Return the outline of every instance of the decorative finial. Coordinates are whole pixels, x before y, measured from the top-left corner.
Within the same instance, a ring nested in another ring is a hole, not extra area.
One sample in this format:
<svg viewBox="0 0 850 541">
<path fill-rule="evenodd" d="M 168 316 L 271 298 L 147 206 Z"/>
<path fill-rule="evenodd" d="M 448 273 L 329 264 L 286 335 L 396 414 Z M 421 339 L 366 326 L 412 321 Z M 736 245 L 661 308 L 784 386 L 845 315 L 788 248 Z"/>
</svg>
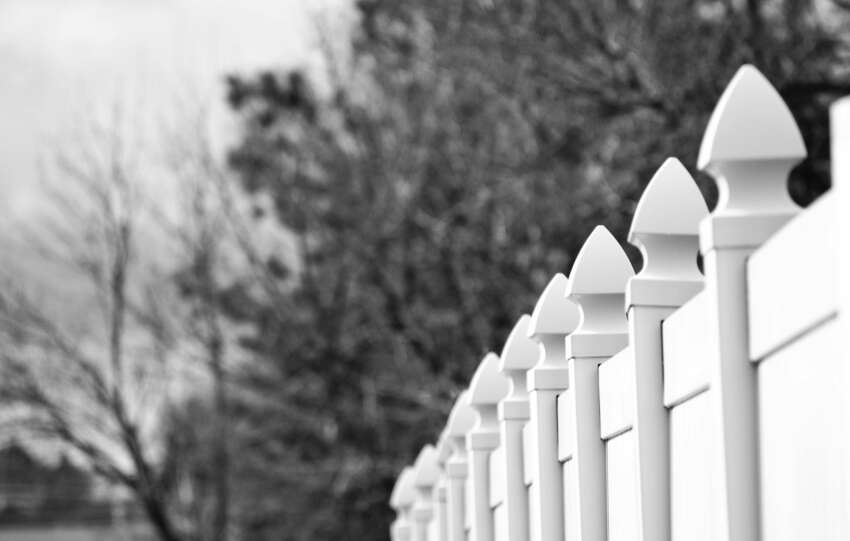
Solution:
<svg viewBox="0 0 850 541">
<path fill-rule="evenodd" d="M 538 299 L 530 319 L 528 332 L 530 336 L 557 335 L 565 335 L 570 333 L 579 325 L 579 314 L 577 306 L 565 298 L 565 294 L 569 281 L 563 273 L 557 273 L 552 278 Z"/>
<path fill-rule="evenodd" d="M 468 432 L 473 428 L 476 418 L 475 411 L 470 407 L 469 400 L 469 391 L 465 389 L 458 397 L 450 413 L 446 427 L 446 434 L 455 450 L 461 453 L 465 453 L 465 439 Z"/>
<path fill-rule="evenodd" d="M 523 399 L 527 396 L 526 381 L 526 372 L 537 364 L 540 356 L 540 346 L 528 336 L 532 317 L 524 313 L 517 322 L 508 337 L 503 348 L 501 355 L 500 371 L 510 379 L 510 398 L 517 399 Z"/>
<path fill-rule="evenodd" d="M 397 479 L 391 494 L 390 503 L 391 507 L 398 512 L 408 508 L 412 506 L 415 500 L 414 478 L 415 476 L 413 467 L 407 466 L 402 471 Z"/>
<path fill-rule="evenodd" d="M 602 226 L 597 226 L 585 242 L 576 259 L 571 275 L 567 296 L 579 305 L 582 317 L 580 326 L 570 337 L 574 340 L 577 336 L 598 335 L 620 335 L 625 333 L 627 323 L 623 306 L 623 300 L 627 282 L 634 274 L 631 264 L 620 246 L 608 230 Z"/>
<path fill-rule="evenodd" d="M 794 213 L 797 208 L 790 198 L 787 188 L 787 175 L 791 168 L 806 156 L 806 149 L 798 127 L 790 111 L 776 90 L 758 70 L 749 64 L 740 68 L 726 88 L 713 112 L 702 141 L 698 161 L 699 168 L 712 174 L 717 181 L 719 192 L 718 204 L 713 215 Z"/>
<path fill-rule="evenodd" d="M 470 394 L 469 399 L 470 406 L 475 409 L 492 406 L 494 409 L 497 403 L 507 394 L 508 388 L 508 382 L 499 371 L 499 356 L 492 352 L 490 352 L 483 358 L 476 371 L 471 381 L 469 390 Z"/>
<path fill-rule="evenodd" d="M 432 444 L 426 444 L 421 450 L 413 466 L 414 474 L 414 485 L 417 489 L 429 491 L 437 481 L 439 476 L 438 457 L 437 449 Z"/>
<path fill-rule="evenodd" d="M 699 224 L 708 214 L 707 206 L 693 179 L 680 161 L 674 158 L 668 158 L 657 171 L 647 186 L 637 206 L 628 238 L 629 242 L 640 249 L 643 256 L 643 266 L 639 274 L 630 280 L 627 295 L 626 308 L 632 305 L 679 306 L 701 289 L 702 277 L 697 266 L 697 257 L 699 242 Z"/>
</svg>

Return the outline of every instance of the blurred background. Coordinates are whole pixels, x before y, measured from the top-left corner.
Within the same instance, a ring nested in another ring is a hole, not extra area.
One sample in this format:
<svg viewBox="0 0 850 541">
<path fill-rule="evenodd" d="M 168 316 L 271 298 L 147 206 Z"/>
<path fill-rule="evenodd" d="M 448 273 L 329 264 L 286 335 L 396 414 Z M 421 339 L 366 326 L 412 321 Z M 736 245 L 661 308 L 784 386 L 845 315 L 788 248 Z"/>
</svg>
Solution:
<svg viewBox="0 0 850 541">
<path fill-rule="evenodd" d="M 778 88 L 800 124 L 811 157 L 794 170 L 789 189 L 802 206 L 829 187 L 828 104 L 850 92 L 850 2 L 843 0 L 227 0 L 0 0 L 0 540 L 143 540 L 184 541 L 388 539 L 390 489 L 399 470 L 439 434 L 454 398 L 486 351 L 499 350 L 517 316 L 528 311 L 553 273 L 568 271 L 579 246 L 595 224 L 603 224 L 624 240 L 638 195 L 665 157 L 677 156 L 692 170 L 711 206 L 717 196 L 712 182 L 692 168 L 707 118 L 728 80 L 742 63 L 754 63 Z M 640 255 L 624 245 L 637 267 Z"/>
</svg>

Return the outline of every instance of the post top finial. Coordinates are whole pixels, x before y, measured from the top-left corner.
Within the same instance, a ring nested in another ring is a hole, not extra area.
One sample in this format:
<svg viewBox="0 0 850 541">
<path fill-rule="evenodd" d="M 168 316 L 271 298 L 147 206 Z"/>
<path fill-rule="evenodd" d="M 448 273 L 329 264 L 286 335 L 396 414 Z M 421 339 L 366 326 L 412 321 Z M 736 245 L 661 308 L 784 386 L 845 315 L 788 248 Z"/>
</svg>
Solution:
<svg viewBox="0 0 850 541">
<path fill-rule="evenodd" d="M 575 330 L 579 323 L 579 311 L 574 303 L 564 297 L 569 283 L 567 277 L 561 273 L 557 273 L 552 278 L 538 299 L 529 321 L 528 332 L 529 336 L 552 334 L 566 335 Z"/>
<path fill-rule="evenodd" d="M 393 509 L 398 510 L 413 505 L 415 499 L 414 480 L 414 469 L 410 466 L 406 466 L 399 475 L 394 486 L 390 499 L 390 505 Z"/>
<path fill-rule="evenodd" d="M 699 224 L 709 213 L 706 203 L 694 180 L 679 160 L 675 158 L 668 158 L 656 172 L 648 184 L 640 199 L 634 214 L 628 239 L 634 245 L 639 235 L 680 235 L 697 236 L 699 229 Z"/>
<path fill-rule="evenodd" d="M 737 71 L 720 98 L 712 114 L 703 138 L 698 157 L 698 168 L 709 171 L 713 166 L 727 162 L 777 160 L 798 161 L 806 156 L 806 149 L 798 127 L 789 109 L 779 94 L 761 72 L 751 65 L 744 65 Z"/>
<path fill-rule="evenodd" d="M 413 466 L 414 474 L 414 486 L 425 488 L 433 486 L 437 481 L 439 476 L 438 455 L 437 449 L 432 444 L 426 444 L 421 450 Z"/>
<path fill-rule="evenodd" d="M 521 371 L 530 369 L 537 364 L 539 355 L 539 347 L 537 343 L 529 338 L 529 326 L 532 318 L 527 314 L 523 314 L 518 320 L 513 328 L 506 341 L 501 354 L 501 360 L 500 371 L 504 372 L 511 371 Z"/>
<path fill-rule="evenodd" d="M 465 390 L 458 396 L 450 413 L 446 427 L 447 437 L 463 437 L 474 426 L 476 418 L 474 410 L 470 407 L 469 398 L 469 391 Z"/>
<path fill-rule="evenodd" d="M 474 408 L 477 406 L 495 406 L 508 393 L 508 381 L 499 371 L 499 356 L 494 353 L 490 352 L 483 358 L 471 380 L 470 387 L 469 403 Z"/>
<path fill-rule="evenodd" d="M 632 266 L 619 244 L 605 226 L 597 226 L 584 243 L 575 261 L 566 294 L 570 297 L 591 294 L 623 294 L 627 281 L 635 274 Z"/>
</svg>

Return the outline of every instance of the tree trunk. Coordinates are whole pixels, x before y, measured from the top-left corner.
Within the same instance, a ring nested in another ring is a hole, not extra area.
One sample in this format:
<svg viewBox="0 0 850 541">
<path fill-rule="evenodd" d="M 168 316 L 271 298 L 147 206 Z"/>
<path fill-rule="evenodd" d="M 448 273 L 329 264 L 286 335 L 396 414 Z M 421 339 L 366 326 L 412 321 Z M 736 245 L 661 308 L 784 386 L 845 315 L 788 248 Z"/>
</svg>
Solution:
<svg viewBox="0 0 850 541">
<path fill-rule="evenodd" d="M 148 495 L 141 495 L 141 500 L 148 519 L 160 541 L 183 541 L 181 537 L 178 533 L 171 519 L 166 512 L 162 501 L 154 496 Z"/>
</svg>

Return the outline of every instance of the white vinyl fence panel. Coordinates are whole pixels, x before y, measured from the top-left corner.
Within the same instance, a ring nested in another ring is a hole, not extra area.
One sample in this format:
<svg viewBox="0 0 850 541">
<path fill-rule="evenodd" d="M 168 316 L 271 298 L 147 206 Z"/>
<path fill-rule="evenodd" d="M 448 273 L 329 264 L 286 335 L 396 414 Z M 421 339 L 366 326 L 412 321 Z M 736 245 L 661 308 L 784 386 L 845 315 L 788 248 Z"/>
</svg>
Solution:
<svg viewBox="0 0 850 541">
<path fill-rule="evenodd" d="M 724 91 L 706 129 L 697 165 L 716 180 L 721 197 L 710 214 L 690 174 L 677 159 L 668 159 L 651 179 L 637 208 L 627 241 L 642 250 L 644 267 L 636 275 L 617 242 L 605 228 L 597 227 L 585 242 L 569 277 L 557 273 L 543 292 L 531 315 L 520 316 L 500 355 L 486 355 L 467 389 L 459 396 L 436 446 L 425 446 L 413 466 L 402 470 L 390 501 L 398 516 L 391 529 L 393 541 L 845 541 L 850 539 L 850 98 L 835 104 L 832 114 L 833 189 L 805 210 L 790 200 L 786 185 L 789 171 L 805 157 L 805 147 L 793 117 L 775 89 L 754 67 L 743 66 Z M 697 254 L 703 257 L 703 272 L 697 266 Z"/>
</svg>

